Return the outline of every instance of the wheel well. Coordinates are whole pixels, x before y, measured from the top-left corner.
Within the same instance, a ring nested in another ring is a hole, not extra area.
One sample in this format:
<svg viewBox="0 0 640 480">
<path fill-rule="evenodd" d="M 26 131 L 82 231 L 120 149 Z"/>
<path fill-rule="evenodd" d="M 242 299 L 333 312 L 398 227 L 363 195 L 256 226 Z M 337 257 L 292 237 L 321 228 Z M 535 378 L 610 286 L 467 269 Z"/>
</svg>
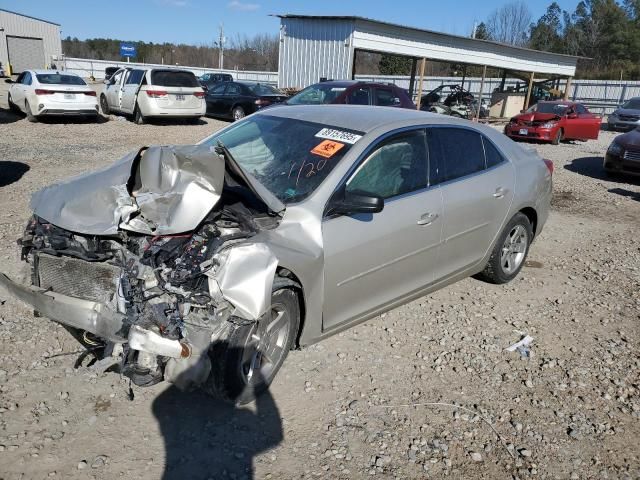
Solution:
<svg viewBox="0 0 640 480">
<path fill-rule="evenodd" d="M 537 212 L 531 207 L 526 207 L 519 211 L 524 214 L 529 220 L 532 226 L 532 230 L 535 238 L 537 226 Z"/>
<path fill-rule="evenodd" d="M 300 318 L 298 330 L 296 334 L 295 347 L 299 349 L 299 342 L 301 334 L 303 330 L 306 318 L 306 309 L 303 289 L 302 284 L 296 275 L 289 270 L 283 267 L 278 267 L 276 274 L 276 278 L 274 281 L 274 287 L 279 286 L 287 287 L 295 290 L 298 294 L 298 299 L 300 310 Z"/>
</svg>

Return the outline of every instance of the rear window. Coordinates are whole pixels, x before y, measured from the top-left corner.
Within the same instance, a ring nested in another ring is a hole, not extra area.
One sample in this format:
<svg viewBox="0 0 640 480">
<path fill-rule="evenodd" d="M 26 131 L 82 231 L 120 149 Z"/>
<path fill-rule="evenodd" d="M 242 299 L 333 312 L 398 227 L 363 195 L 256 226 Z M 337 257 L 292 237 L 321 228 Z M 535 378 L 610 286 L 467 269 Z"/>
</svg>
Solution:
<svg viewBox="0 0 640 480">
<path fill-rule="evenodd" d="M 84 86 L 86 84 L 83 79 L 77 76 L 73 75 L 60 74 L 56 73 L 52 73 L 50 74 L 36 74 L 36 77 L 39 83 L 44 84 L 50 84 L 75 85 L 79 85 Z"/>
<path fill-rule="evenodd" d="M 259 96 L 264 95 L 280 95 L 281 93 L 275 88 L 269 85 L 259 84 L 247 84 L 246 85 L 252 93 Z"/>
<path fill-rule="evenodd" d="M 151 75 L 152 85 L 168 87 L 186 87 L 191 88 L 200 86 L 197 79 L 194 74 L 190 72 L 180 71 L 154 70 Z"/>
</svg>

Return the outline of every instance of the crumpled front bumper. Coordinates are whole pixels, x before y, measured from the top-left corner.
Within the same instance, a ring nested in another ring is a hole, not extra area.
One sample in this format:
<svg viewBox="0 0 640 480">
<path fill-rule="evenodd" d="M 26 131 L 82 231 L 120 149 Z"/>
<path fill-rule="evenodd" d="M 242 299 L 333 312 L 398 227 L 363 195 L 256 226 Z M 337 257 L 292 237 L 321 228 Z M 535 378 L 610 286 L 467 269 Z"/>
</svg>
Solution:
<svg viewBox="0 0 640 480">
<path fill-rule="evenodd" d="M 46 290 L 36 286 L 27 286 L 14 282 L 4 274 L 0 273 L 0 284 L 17 298 L 30 305 L 42 315 L 52 320 L 65 325 L 90 332 L 99 337 L 117 343 L 128 343 L 137 350 L 175 358 L 185 358 L 191 356 L 191 347 L 176 340 L 166 339 L 155 333 L 137 326 L 131 328 L 127 328 L 124 315 L 114 311 L 102 303 L 73 297 Z"/>
<path fill-rule="evenodd" d="M 107 305 L 97 302 L 68 296 L 46 290 L 36 286 L 26 286 L 15 282 L 0 272 L 0 284 L 17 298 L 30 305 L 42 315 L 57 322 L 76 328 L 88 331 L 107 340 L 121 343 L 127 341 L 127 333 L 124 329 L 124 315 L 113 311 Z"/>
</svg>

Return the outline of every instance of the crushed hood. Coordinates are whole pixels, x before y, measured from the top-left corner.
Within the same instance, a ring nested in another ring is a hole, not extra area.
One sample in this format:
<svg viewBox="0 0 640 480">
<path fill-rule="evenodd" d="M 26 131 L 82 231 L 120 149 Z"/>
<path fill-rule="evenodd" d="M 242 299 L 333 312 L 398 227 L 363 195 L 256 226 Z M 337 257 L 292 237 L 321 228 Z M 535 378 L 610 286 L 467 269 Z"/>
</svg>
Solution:
<svg viewBox="0 0 640 480">
<path fill-rule="evenodd" d="M 36 215 L 61 228 L 80 233 L 94 235 L 113 235 L 122 229 L 150 235 L 163 235 L 187 232 L 195 229 L 221 198 L 225 176 L 225 160 L 207 145 L 185 145 L 181 146 L 150 146 L 129 154 L 106 168 L 78 176 L 42 189 L 34 194 L 31 201 L 31 207 Z M 285 209 L 284 205 L 252 177 L 248 175 L 235 163 L 230 168 L 246 185 L 255 194 L 276 214 Z"/>
</svg>

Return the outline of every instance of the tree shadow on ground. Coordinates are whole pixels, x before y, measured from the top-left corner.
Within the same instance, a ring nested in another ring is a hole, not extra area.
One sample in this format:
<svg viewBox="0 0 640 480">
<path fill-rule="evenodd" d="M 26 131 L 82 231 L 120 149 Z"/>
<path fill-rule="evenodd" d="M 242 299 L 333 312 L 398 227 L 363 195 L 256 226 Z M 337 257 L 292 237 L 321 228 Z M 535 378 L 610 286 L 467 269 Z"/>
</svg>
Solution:
<svg viewBox="0 0 640 480">
<path fill-rule="evenodd" d="M 29 165 L 20 162 L 8 161 L 0 161 L 0 187 L 6 186 L 18 181 L 26 172 L 30 170 Z"/>
<path fill-rule="evenodd" d="M 640 185 L 640 178 L 622 174 L 613 174 L 607 173 L 603 167 L 603 157 L 590 156 L 592 157 L 583 157 L 574 159 L 572 162 L 564 166 L 565 169 L 575 173 L 599 180 L 603 180 L 611 182 L 636 185 Z"/>
<path fill-rule="evenodd" d="M 152 411 L 159 423 L 166 450 L 165 469 L 162 480 L 187 479 L 234 478 L 238 480 L 254 478 L 253 460 L 257 455 L 277 446 L 283 439 L 282 423 L 278 409 L 271 394 L 267 391 L 260 395 L 255 403 L 247 407 L 237 408 L 230 404 L 213 398 L 200 391 L 183 392 L 172 386 L 159 395 L 153 402 Z"/>
</svg>

